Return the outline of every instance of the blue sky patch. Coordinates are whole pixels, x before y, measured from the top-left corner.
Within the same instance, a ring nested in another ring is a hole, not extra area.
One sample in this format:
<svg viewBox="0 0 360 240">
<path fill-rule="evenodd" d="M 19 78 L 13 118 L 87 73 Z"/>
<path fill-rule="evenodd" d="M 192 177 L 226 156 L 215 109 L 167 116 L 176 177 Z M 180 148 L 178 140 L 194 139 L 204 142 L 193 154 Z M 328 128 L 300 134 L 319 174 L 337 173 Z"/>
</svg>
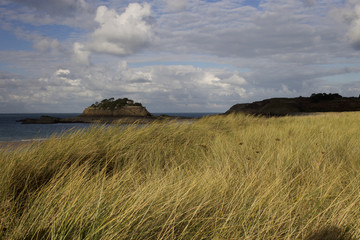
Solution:
<svg viewBox="0 0 360 240">
<path fill-rule="evenodd" d="M 13 32 L 1 29 L 0 30 L 0 50 L 15 51 L 13 50 L 20 51 L 18 50 L 30 51 L 34 48 L 32 48 L 33 42 L 18 38 Z"/>
</svg>

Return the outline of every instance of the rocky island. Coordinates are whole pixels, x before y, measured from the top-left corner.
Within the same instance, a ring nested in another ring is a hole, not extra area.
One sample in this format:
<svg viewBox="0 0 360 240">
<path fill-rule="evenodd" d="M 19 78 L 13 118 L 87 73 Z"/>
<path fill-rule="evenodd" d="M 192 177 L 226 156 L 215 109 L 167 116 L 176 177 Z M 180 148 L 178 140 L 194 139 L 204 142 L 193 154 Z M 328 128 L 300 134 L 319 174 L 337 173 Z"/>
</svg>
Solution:
<svg viewBox="0 0 360 240">
<path fill-rule="evenodd" d="M 141 103 L 134 102 L 133 100 L 126 98 L 120 98 L 115 100 L 114 98 L 108 98 L 110 99 L 105 99 L 100 102 L 97 102 L 86 108 L 84 110 L 82 114 L 74 118 L 59 118 L 48 116 L 41 116 L 40 119 L 34 119 L 28 118 L 20 120 L 23 124 L 44 124 L 67 123 L 111 123 L 116 121 L 120 121 L 126 123 L 132 123 L 136 121 L 143 123 L 147 123 L 159 118 L 154 116 L 150 113 L 147 110 Z"/>
<path fill-rule="evenodd" d="M 97 102 L 86 108 L 81 115 L 75 118 L 76 121 L 93 123 L 94 122 L 113 122 L 119 120 L 128 121 L 132 122 L 137 120 L 147 122 L 156 119 L 145 107 L 143 107 L 141 103 L 134 102 L 133 100 L 126 98 L 120 98 L 116 100 L 113 98 L 105 99 L 100 102 L 101 103 Z"/>
<path fill-rule="evenodd" d="M 309 97 L 283 98 L 275 98 L 267 99 L 250 103 L 237 104 L 231 107 L 225 114 L 236 113 L 242 113 L 255 115 L 274 116 L 297 115 L 318 112 L 333 112 L 356 111 L 360 111 L 360 97 L 343 97 L 337 93 L 333 94 L 320 93 L 314 94 Z"/>
<path fill-rule="evenodd" d="M 128 124 L 137 123 L 141 124 L 146 123 L 150 123 L 156 120 L 181 120 L 192 119 L 188 117 L 170 116 L 166 115 L 154 116 L 140 103 L 127 98 L 120 98 L 115 100 L 114 98 L 108 98 L 110 99 L 105 99 L 100 102 L 97 102 L 88 107 L 83 110 L 82 114 L 76 117 L 72 118 L 60 118 L 49 116 L 42 116 L 38 119 L 28 118 L 17 121 L 26 124 L 45 124 L 68 123 L 119 123 Z"/>
</svg>

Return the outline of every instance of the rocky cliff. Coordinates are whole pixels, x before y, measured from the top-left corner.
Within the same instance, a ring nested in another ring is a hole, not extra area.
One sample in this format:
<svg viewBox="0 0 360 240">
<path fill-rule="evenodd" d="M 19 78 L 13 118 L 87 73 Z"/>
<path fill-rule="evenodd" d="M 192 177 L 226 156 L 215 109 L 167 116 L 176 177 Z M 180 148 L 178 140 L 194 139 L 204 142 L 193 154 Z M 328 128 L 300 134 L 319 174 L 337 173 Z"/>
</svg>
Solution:
<svg viewBox="0 0 360 240">
<path fill-rule="evenodd" d="M 148 110 L 144 107 L 140 106 L 123 106 L 121 107 L 113 110 L 107 109 L 102 109 L 94 107 L 87 107 L 80 116 L 81 117 L 148 117 L 152 115 L 147 111 Z"/>
<path fill-rule="evenodd" d="M 274 116 L 295 115 L 304 113 L 321 112 L 332 112 L 355 111 L 360 111 L 360 98 L 350 97 L 343 97 L 338 94 L 324 94 L 314 94 L 309 97 L 285 98 L 273 98 L 255 102 L 251 103 L 236 104 L 229 109 L 225 114 L 234 113 L 242 113 L 258 115 Z"/>
</svg>

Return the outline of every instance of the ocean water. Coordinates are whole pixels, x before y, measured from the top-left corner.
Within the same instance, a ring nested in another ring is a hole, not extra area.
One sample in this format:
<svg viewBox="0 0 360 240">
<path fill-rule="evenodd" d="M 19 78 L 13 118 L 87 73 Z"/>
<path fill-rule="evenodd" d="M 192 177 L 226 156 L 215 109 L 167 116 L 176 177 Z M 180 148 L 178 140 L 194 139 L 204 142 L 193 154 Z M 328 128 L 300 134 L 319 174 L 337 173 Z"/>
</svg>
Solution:
<svg viewBox="0 0 360 240">
<path fill-rule="evenodd" d="M 36 114 L 0 114 L 0 142 L 19 141 L 26 141 L 46 138 L 54 134 L 60 134 L 69 131 L 77 130 L 87 128 L 91 126 L 91 124 L 83 123 L 69 123 L 47 124 L 24 124 L 16 121 L 27 118 L 39 118 L 43 115 L 46 115 L 54 117 L 65 118 L 74 117 L 79 115 L 79 113 L 53 114 L 55 113 L 38 113 Z M 216 113 L 156 113 L 153 115 L 159 115 L 164 114 L 172 116 L 192 117 L 199 118 L 207 115 L 211 115 Z"/>
<path fill-rule="evenodd" d="M 78 116 L 80 114 L 52 114 L 40 113 L 38 114 L 0 114 L 0 141 L 25 141 L 39 139 L 43 139 L 48 137 L 54 134 L 60 134 L 73 129 L 79 129 L 86 128 L 90 126 L 89 124 L 74 123 L 64 124 L 24 124 L 15 121 L 20 120 L 26 118 L 39 118 L 43 115 L 49 115 L 54 117 L 58 117 L 62 118 Z"/>
</svg>

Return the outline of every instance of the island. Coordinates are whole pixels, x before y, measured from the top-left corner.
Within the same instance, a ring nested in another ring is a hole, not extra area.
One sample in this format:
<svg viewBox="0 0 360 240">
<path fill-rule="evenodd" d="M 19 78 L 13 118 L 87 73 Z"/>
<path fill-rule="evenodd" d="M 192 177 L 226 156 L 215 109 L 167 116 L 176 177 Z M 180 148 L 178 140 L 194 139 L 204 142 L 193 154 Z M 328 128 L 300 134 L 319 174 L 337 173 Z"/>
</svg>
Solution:
<svg viewBox="0 0 360 240">
<path fill-rule="evenodd" d="M 237 104 L 231 107 L 225 114 L 236 113 L 242 113 L 254 115 L 271 116 L 300 115 L 308 114 L 318 112 L 337 112 L 356 111 L 360 111 L 360 97 L 343 97 L 337 93 L 332 94 L 322 93 L 313 93 L 310 97 L 282 98 L 276 98 L 266 99 L 261 101 L 257 101 L 252 103 L 247 103 Z"/>
<path fill-rule="evenodd" d="M 156 119 L 148 110 L 139 103 L 127 98 L 120 98 L 116 100 L 113 98 L 108 98 L 110 99 L 105 99 L 100 102 L 97 102 L 86 108 L 84 110 L 82 114 L 74 119 L 64 119 L 68 121 L 73 120 L 80 122 L 87 122 L 91 123 L 98 122 L 113 122 L 118 120 L 129 121 L 131 122 L 136 121 L 143 121 L 147 122 Z"/>
<path fill-rule="evenodd" d="M 72 118 L 60 118 L 49 116 L 41 116 L 40 119 L 27 118 L 18 121 L 24 124 L 45 124 L 68 123 L 127 123 L 125 124 L 134 123 L 149 123 L 155 120 L 187 119 L 189 118 L 181 117 L 174 117 L 163 115 L 159 116 L 155 116 L 152 114 L 140 103 L 127 98 L 120 98 L 115 100 L 114 98 L 108 98 L 110 99 L 105 99 L 100 102 L 97 102 L 88 107 L 83 110 L 82 114 L 76 117 Z"/>
</svg>

